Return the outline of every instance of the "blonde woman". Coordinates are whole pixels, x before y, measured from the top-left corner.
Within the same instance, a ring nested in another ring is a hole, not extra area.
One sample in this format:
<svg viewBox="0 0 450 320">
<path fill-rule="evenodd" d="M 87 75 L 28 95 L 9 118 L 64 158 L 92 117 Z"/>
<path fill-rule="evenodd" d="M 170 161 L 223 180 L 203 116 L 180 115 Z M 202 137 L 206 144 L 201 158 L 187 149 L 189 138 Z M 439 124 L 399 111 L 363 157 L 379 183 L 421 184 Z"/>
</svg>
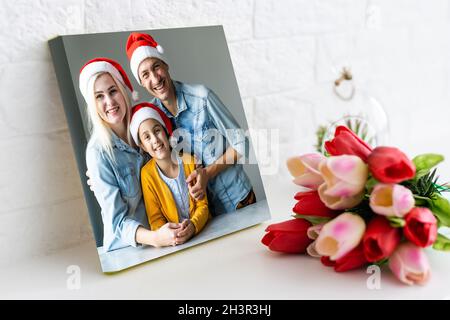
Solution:
<svg viewBox="0 0 450 320">
<path fill-rule="evenodd" d="M 146 161 L 145 156 L 134 143 L 129 130 L 131 106 L 126 87 L 133 92 L 132 86 L 126 74 L 120 64 L 110 59 L 104 58 L 97 58 L 87 62 L 80 71 L 79 84 L 80 90 L 87 104 L 89 118 L 92 128 L 92 133 L 86 151 L 86 160 L 91 182 L 91 187 L 100 206 L 104 228 L 103 247 L 106 252 L 128 246 L 136 246 L 143 244 L 159 247 L 164 246 L 175 245 L 177 232 L 181 225 L 177 223 L 167 223 L 156 231 L 150 231 L 141 191 L 140 174 L 141 168 Z"/>
</svg>

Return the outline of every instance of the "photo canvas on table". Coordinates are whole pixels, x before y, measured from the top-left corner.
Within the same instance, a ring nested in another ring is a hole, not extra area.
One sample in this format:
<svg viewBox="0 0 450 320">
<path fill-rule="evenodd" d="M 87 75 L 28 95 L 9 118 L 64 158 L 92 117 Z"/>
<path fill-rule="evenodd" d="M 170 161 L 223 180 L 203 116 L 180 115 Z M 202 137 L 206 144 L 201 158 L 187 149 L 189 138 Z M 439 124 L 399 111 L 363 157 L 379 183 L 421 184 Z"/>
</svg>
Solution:
<svg viewBox="0 0 450 320">
<path fill-rule="evenodd" d="M 49 41 L 52 56 L 97 249 L 103 272 L 114 272 L 241 230 L 270 219 L 270 213 L 251 139 L 225 36 L 221 26 L 198 27 L 59 36 Z M 168 233 L 175 236 L 173 244 L 167 237 Z M 89 171 L 91 188 L 87 183 Z M 172 165 L 168 160 L 169 151 Z"/>
</svg>

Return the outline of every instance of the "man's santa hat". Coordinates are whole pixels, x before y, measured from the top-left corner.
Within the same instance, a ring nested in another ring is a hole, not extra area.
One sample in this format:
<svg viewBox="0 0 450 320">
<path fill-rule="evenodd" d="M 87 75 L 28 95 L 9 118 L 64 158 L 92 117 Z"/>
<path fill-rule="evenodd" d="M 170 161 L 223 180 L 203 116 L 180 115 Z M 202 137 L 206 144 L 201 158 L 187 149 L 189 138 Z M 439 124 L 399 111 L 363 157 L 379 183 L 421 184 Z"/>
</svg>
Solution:
<svg viewBox="0 0 450 320">
<path fill-rule="evenodd" d="M 126 53 L 130 62 L 130 68 L 138 83 L 141 83 L 138 73 L 138 68 L 141 62 L 148 58 L 157 58 L 167 63 L 168 63 L 165 57 L 162 55 L 164 52 L 163 48 L 149 35 L 144 33 L 132 32 L 128 38 L 126 46 Z"/>
<path fill-rule="evenodd" d="M 132 100 L 136 101 L 139 99 L 137 91 L 134 91 L 131 83 L 127 75 L 121 65 L 117 62 L 113 60 L 107 58 L 99 57 L 101 58 L 96 58 L 89 61 L 80 69 L 79 82 L 79 88 L 86 102 L 90 103 L 89 86 L 90 82 L 93 76 L 99 73 L 105 72 L 109 73 L 115 77 L 125 87 L 129 89 L 132 96 Z"/>
<path fill-rule="evenodd" d="M 156 106 L 153 104 L 147 102 L 143 102 L 136 105 L 132 108 L 132 113 L 130 125 L 130 132 L 136 144 L 138 145 L 139 141 L 138 137 L 139 127 L 141 123 L 148 119 L 154 119 L 161 123 L 162 126 L 167 130 L 169 137 L 171 136 L 173 131 L 171 122 L 167 115 Z"/>
</svg>

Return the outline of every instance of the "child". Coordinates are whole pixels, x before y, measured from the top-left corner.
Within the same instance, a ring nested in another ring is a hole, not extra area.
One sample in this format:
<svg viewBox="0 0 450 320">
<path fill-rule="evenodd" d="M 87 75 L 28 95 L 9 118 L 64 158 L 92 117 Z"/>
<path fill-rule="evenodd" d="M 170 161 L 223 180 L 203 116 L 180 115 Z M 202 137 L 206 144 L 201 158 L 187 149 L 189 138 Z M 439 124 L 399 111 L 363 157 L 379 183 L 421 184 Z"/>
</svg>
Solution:
<svg viewBox="0 0 450 320">
<path fill-rule="evenodd" d="M 157 230 L 167 222 L 181 222 L 181 228 L 177 235 L 176 244 L 182 244 L 203 229 L 210 216 L 207 198 L 196 201 L 189 195 L 186 179 L 195 169 L 195 161 L 191 155 L 175 156 L 173 162 L 169 138 L 173 132 L 170 120 L 158 107 L 149 103 L 140 103 L 133 108 L 130 129 L 133 140 L 146 152 L 153 158 L 141 169 L 141 180 L 143 196 L 149 222 L 152 230 Z"/>
</svg>

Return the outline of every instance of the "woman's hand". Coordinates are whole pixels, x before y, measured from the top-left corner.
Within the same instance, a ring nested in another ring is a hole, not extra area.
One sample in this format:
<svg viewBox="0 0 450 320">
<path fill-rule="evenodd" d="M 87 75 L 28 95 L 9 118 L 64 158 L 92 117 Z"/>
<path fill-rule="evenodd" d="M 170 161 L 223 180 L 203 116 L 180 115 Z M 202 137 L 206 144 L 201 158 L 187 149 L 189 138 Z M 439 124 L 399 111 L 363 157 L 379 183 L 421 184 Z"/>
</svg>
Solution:
<svg viewBox="0 0 450 320">
<path fill-rule="evenodd" d="M 177 223 L 166 223 L 160 228 L 156 231 L 156 238 L 155 245 L 156 247 L 171 246 L 175 246 L 176 244 L 177 234 L 180 230 L 181 228 L 181 224 Z"/>
<path fill-rule="evenodd" d="M 180 230 L 178 232 L 176 238 L 176 244 L 182 244 L 184 243 L 192 237 L 195 233 L 195 227 L 191 220 L 184 220 L 181 224 Z"/>
<path fill-rule="evenodd" d="M 188 185 L 188 189 L 191 196 L 196 200 L 200 200 L 204 198 L 206 194 L 206 190 L 208 181 L 208 176 L 205 168 L 199 167 L 190 174 L 186 180 L 186 181 Z"/>
</svg>

